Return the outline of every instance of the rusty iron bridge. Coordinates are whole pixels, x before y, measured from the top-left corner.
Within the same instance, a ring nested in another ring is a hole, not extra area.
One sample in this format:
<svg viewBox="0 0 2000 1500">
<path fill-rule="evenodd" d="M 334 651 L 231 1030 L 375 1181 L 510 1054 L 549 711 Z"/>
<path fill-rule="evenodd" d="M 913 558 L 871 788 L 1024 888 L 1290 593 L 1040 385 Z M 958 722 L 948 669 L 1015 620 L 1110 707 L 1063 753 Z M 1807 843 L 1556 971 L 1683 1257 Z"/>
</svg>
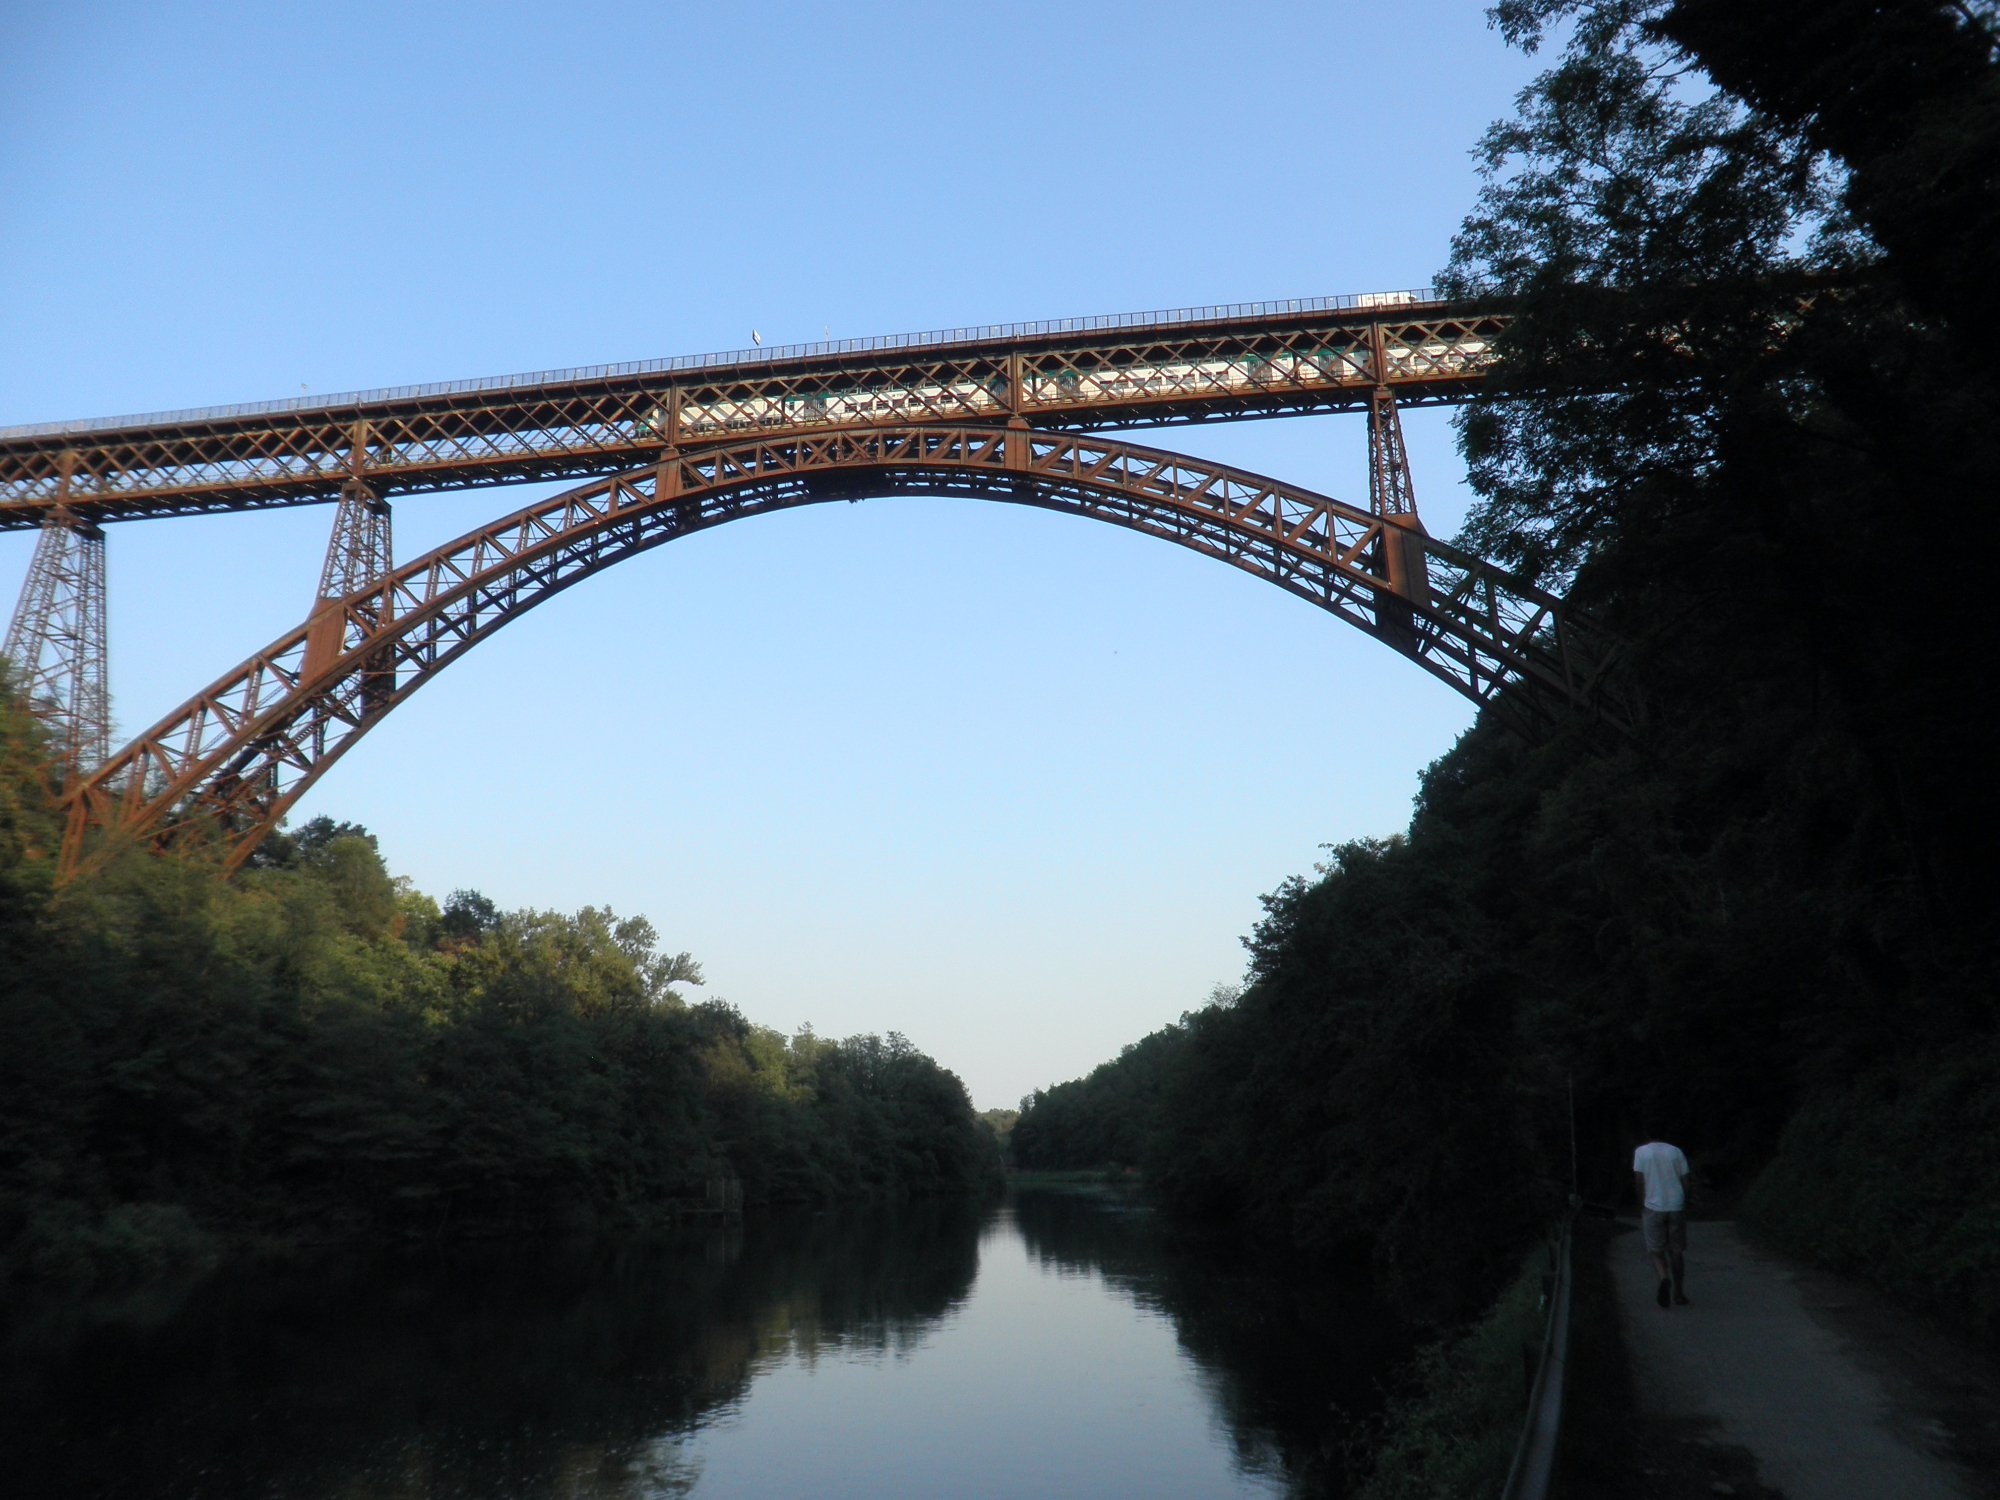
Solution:
<svg viewBox="0 0 2000 1500">
<path fill-rule="evenodd" d="M 1504 305 L 1403 291 L 1024 324 L 784 347 L 150 415 L 0 428 L 0 530 L 38 528 L 35 553 L 1 651 L 70 768 L 63 870 L 75 871 L 93 837 L 108 830 L 155 839 L 208 829 L 233 868 L 342 751 L 444 665 L 536 602 L 623 557 L 740 516 L 862 494 L 966 495 L 1064 510 L 1163 537 L 1250 571 L 1329 610 L 1531 730 L 1580 711 L 1619 723 L 1603 682 L 1611 645 L 1548 593 L 1427 535 L 1418 516 L 1397 409 L 1464 400 L 1483 380 L 1510 317 Z M 106 683 L 105 528 L 116 521 L 332 502 L 336 517 L 313 604 L 298 624 L 113 754 Z M 1204 460 L 1095 435 L 1104 431 L 1346 410 L 1367 411 L 1371 493 L 1360 506 Z M 391 497 L 492 484 L 581 481 L 400 566 L 391 547 Z"/>
</svg>

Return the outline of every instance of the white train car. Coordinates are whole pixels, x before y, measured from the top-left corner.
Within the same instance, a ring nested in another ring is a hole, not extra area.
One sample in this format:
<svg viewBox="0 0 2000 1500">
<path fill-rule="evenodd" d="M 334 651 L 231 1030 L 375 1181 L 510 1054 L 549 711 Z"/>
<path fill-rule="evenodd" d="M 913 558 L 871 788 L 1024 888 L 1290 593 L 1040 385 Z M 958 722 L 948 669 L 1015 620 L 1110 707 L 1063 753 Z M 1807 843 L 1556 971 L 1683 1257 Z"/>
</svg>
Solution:
<svg viewBox="0 0 2000 1500">
<path fill-rule="evenodd" d="M 1256 391 L 1348 387 L 1377 380 L 1368 345 L 1359 342 L 1340 348 L 1322 346 L 1206 359 L 1027 371 L 1024 375 L 1026 405 L 1046 407 L 1120 405 L 1148 399 L 1194 398 Z M 682 438 L 701 438 L 821 426 L 870 425 L 990 416 L 1006 409 L 1005 381 L 999 375 L 911 385 L 868 385 L 812 393 L 683 401 L 679 417 Z M 1479 337 L 1447 341 L 1435 338 L 1415 347 L 1395 339 L 1384 348 L 1388 377 L 1418 378 L 1472 373 L 1488 362 L 1489 346 Z M 634 424 L 636 440 L 667 439 L 665 408 L 656 406 Z M 1414 292 L 1385 292 L 1359 295 L 1354 305 L 1364 308 L 1402 307 L 1418 302 Z"/>
</svg>

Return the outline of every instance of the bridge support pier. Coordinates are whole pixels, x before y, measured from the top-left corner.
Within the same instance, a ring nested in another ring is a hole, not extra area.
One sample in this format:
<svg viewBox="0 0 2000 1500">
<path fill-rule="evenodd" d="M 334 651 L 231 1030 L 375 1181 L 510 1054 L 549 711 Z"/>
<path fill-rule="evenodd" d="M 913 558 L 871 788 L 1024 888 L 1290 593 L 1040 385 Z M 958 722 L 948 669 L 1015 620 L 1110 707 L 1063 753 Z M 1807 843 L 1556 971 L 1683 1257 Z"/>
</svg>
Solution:
<svg viewBox="0 0 2000 1500">
<path fill-rule="evenodd" d="M 1428 536 L 1419 517 L 1397 405 L 1388 385 L 1380 385 L 1373 392 L 1369 415 L 1369 492 L 1371 512 L 1383 522 L 1378 558 L 1389 587 L 1378 592 L 1378 605 L 1385 623 L 1392 623 L 1406 632 L 1414 627 L 1410 606 L 1428 604 L 1430 596 L 1424 540 Z"/>
<path fill-rule="evenodd" d="M 351 602 L 352 597 L 383 581 L 393 569 L 391 506 L 357 475 L 344 483 L 309 625 L 302 671 L 308 677 L 340 656 L 346 648 L 350 613 L 357 609 L 371 625 L 382 623 L 387 602 L 380 599 Z M 394 684 L 385 683 L 369 688 L 363 696 L 371 702 Z"/>
<path fill-rule="evenodd" d="M 56 749 L 74 777 L 90 774 L 110 758 L 111 727 L 107 677 L 105 541 L 103 530 L 58 503 L 43 523 L 24 586 L 0 651 L 12 665 L 16 688 L 49 729 Z"/>
<path fill-rule="evenodd" d="M 393 567 L 391 507 L 362 480 L 353 478 L 344 485 L 322 571 L 318 594 L 320 600 L 343 598 L 383 578 Z"/>
</svg>

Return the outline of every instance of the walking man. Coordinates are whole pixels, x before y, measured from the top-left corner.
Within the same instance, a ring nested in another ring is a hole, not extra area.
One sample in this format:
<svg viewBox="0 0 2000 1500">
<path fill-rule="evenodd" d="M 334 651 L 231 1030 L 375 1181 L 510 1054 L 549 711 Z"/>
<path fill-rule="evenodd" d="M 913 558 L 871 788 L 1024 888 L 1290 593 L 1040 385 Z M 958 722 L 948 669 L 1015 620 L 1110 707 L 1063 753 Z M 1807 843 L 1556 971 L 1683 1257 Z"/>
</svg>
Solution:
<svg viewBox="0 0 2000 1500">
<path fill-rule="evenodd" d="M 1686 1236 L 1686 1184 L 1690 1169 L 1680 1148 L 1654 1138 L 1636 1149 L 1633 1163 L 1636 1185 L 1642 1207 L 1641 1224 L 1643 1241 L 1659 1277 L 1656 1303 L 1662 1308 L 1689 1303 L 1683 1289 Z"/>
</svg>

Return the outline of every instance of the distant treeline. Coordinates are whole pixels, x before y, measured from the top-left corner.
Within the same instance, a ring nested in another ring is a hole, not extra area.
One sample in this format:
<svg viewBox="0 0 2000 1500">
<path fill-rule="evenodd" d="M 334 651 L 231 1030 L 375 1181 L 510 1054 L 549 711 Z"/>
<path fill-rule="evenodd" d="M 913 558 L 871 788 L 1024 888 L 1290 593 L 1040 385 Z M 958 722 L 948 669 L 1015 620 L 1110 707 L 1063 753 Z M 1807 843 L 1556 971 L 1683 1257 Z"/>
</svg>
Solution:
<svg viewBox="0 0 2000 1500">
<path fill-rule="evenodd" d="M 105 1276 L 242 1242 L 479 1235 L 654 1222 L 732 1178 L 750 1203 L 962 1193 L 998 1186 L 998 1148 L 957 1078 L 901 1038 L 782 1036 L 720 1002 L 690 1003 L 675 986 L 700 979 L 687 955 L 662 955 L 649 923 L 604 911 L 503 913 L 474 891 L 438 903 L 390 876 L 366 831 L 320 819 L 267 841 L 256 863 L 226 882 L 207 858 L 130 849 L 61 890 L 54 885 L 55 777 L 28 713 L 0 690 L 0 1276 Z"/>
<path fill-rule="evenodd" d="M 1981 571 L 2000 553 L 2000 389 L 1987 345 L 2000 293 L 1990 256 L 2000 224 L 2000 81 L 1992 7 L 1785 0 L 1764 6 L 1509 0 L 1495 14 L 1516 43 L 1559 16 L 1575 23 L 1561 56 L 1482 146 L 1488 184 L 1456 243 L 1446 287 L 1518 297 L 1501 364 L 1460 425 L 1478 501 L 1463 540 L 1570 597 L 1624 640 L 1620 672 L 1643 717 L 1633 739 L 1578 725 L 1529 745 L 1487 717 L 1428 771 L 1406 835 L 1334 848 L 1320 872 L 1269 895 L 1243 994 L 1185 1017 L 1084 1079 L 1034 1096 L 1011 1135 L 1020 1165 L 1140 1162 L 1165 1203 L 1331 1259 L 1365 1257 L 1416 1309 L 1451 1319 L 1492 1293 L 1519 1243 L 1567 1189 L 1572 1079 L 1585 1194 L 1622 1202 L 1643 1116 L 1684 1145 L 1709 1188 L 1798 1249 L 2000 1334 L 1999 749 L 1988 660 L 1996 626 Z"/>
</svg>

